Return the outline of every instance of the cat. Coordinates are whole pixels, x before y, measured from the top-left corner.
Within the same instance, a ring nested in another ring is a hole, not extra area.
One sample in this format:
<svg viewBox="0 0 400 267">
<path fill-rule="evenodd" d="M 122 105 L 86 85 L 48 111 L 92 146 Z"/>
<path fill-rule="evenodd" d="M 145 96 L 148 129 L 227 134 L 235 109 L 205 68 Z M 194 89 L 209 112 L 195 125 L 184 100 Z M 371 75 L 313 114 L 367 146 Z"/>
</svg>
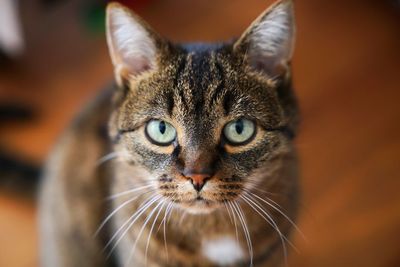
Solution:
<svg viewBox="0 0 400 267">
<path fill-rule="evenodd" d="M 106 14 L 106 28 L 107 40 L 115 74 L 115 86 L 103 92 L 72 124 L 63 134 L 48 161 L 40 194 L 40 218 L 41 264 L 48 267 L 79 266 L 253 266 L 275 267 L 284 265 L 287 255 L 289 235 L 296 226 L 293 221 L 297 214 L 299 198 L 298 161 L 293 141 L 298 127 L 298 107 L 291 83 L 291 63 L 295 33 L 293 3 L 289 0 L 277 2 L 259 16 L 238 40 L 213 44 L 173 44 L 162 37 L 129 9 L 117 3 L 109 3 Z"/>
</svg>

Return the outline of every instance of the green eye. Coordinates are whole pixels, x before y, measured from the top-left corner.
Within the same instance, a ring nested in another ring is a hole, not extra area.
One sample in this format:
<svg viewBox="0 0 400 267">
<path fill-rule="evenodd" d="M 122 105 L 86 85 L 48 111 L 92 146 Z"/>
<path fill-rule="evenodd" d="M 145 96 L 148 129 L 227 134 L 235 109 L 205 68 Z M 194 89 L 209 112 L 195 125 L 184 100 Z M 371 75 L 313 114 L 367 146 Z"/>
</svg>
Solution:
<svg viewBox="0 0 400 267">
<path fill-rule="evenodd" d="M 169 145 L 175 140 L 176 136 L 176 131 L 174 127 L 170 124 L 164 121 L 160 120 L 152 120 L 147 123 L 145 130 L 146 131 L 146 135 L 152 143 L 162 146 L 167 146 Z"/>
<path fill-rule="evenodd" d="M 234 145 L 241 145 L 251 140 L 255 133 L 255 125 L 252 121 L 245 119 L 239 119 L 230 122 L 224 127 L 223 132 L 225 137 L 229 143 L 233 144 Z"/>
</svg>

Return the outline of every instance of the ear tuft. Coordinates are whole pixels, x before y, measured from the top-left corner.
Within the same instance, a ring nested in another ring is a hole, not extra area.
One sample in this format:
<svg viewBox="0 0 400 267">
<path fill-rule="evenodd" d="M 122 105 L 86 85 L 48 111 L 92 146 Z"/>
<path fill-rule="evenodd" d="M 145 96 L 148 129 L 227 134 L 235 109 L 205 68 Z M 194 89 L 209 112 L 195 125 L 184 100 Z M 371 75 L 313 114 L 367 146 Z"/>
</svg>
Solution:
<svg viewBox="0 0 400 267">
<path fill-rule="evenodd" d="M 291 0 L 284 0 L 278 2 L 268 9 L 256 19 L 237 42 L 234 47 L 236 51 L 245 55 L 251 67 L 268 75 L 273 76 L 279 75 L 286 71 L 289 63 L 292 57 L 295 35 L 293 4 Z"/>
<path fill-rule="evenodd" d="M 134 77 L 155 68 L 156 64 L 157 50 L 157 42 L 155 35 L 145 23 L 129 9 L 117 3 L 110 3 L 107 7 L 106 22 L 107 40 L 111 57 L 114 67 L 117 83 L 121 86 L 123 79 L 130 77 Z"/>
</svg>

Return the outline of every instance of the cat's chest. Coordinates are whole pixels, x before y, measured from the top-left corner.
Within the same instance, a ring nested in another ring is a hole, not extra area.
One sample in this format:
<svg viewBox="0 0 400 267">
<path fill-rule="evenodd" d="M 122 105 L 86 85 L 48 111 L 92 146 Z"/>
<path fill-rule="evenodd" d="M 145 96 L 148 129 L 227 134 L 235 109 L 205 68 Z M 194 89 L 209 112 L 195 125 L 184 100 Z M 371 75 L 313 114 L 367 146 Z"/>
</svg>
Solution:
<svg viewBox="0 0 400 267">
<path fill-rule="evenodd" d="M 226 235 L 211 239 L 203 239 L 201 247 L 201 253 L 203 257 L 204 257 L 214 264 L 221 266 L 230 266 L 244 259 L 245 253 L 236 238 L 230 235 Z"/>
</svg>

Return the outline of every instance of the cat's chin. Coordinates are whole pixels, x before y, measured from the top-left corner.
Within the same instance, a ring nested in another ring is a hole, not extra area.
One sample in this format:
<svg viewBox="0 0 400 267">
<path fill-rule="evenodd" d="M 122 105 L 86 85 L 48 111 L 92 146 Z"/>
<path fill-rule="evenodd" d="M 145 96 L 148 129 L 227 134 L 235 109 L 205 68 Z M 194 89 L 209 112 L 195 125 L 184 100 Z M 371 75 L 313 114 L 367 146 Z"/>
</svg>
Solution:
<svg viewBox="0 0 400 267">
<path fill-rule="evenodd" d="M 200 199 L 198 199 L 188 202 L 183 202 L 179 204 L 185 211 L 190 213 L 193 214 L 208 214 L 213 212 L 214 211 L 220 206 L 217 202 Z"/>
</svg>

